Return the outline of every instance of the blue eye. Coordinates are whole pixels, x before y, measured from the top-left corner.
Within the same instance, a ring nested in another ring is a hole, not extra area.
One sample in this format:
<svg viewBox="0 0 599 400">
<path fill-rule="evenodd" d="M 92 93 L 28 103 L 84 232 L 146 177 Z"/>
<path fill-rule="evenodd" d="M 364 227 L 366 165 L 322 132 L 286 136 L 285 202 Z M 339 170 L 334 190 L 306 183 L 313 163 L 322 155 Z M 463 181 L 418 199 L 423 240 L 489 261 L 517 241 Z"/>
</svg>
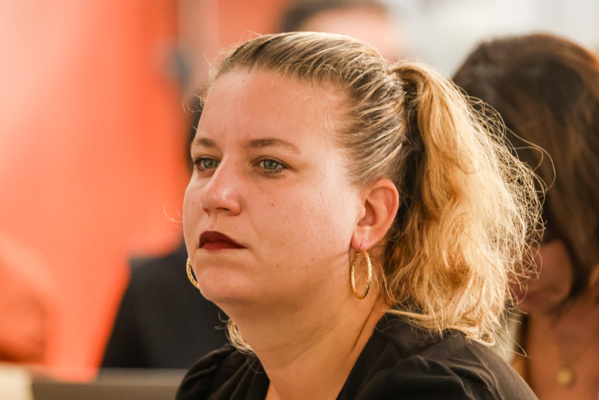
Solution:
<svg viewBox="0 0 599 400">
<path fill-rule="evenodd" d="M 264 159 L 259 162 L 259 165 L 263 168 L 268 171 L 273 171 L 280 170 L 284 168 L 284 165 L 279 162 L 276 161 L 271 159 Z"/>
<path fill-rule="evenodd" d="M 276 175 L 282 173 L 290 168 L 284 163 L 275 159 L 268 157 L 262 157 L 258 159 L 252 164 L 257 168 L 258 168 L 261 174 L 266 175 Z"/>
<path fill-rule="evenodd" d="M 204 170 L 208 170 L 217 168 L 220 162 L 217 160 L 213 158 L 212 158 L 201 157 L 194 160 L 194 164 L 198 170 L 202 171 Z"/>
</svg>

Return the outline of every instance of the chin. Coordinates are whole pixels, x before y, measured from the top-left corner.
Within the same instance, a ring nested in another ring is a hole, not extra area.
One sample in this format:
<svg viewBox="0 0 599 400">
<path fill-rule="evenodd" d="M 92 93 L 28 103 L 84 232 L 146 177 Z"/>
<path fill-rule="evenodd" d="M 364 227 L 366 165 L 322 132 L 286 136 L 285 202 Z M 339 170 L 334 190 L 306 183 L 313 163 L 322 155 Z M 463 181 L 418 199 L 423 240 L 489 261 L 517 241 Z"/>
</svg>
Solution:
<svg viewBox="0 0 599 400">
<path fill-rule="evenodd" d="M 244 278 L 233 272 L 226 272 L 221 269 L 213 274 L 210 270 L 201 272 L 198 277 L 198 281 L 202 295 L 207 299 L 223 309 L 226 305 L 243 303 L 248 304 L 256 295 L 256 291 L 255 286 L 250 283 Z"/>
</svg>

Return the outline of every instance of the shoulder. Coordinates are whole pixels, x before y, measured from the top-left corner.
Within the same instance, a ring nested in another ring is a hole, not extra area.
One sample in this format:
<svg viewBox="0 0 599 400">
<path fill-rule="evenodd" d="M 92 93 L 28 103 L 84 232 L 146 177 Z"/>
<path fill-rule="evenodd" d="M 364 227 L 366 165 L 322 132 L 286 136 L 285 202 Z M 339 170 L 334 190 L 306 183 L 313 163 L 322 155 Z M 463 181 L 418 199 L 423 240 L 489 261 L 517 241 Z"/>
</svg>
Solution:
<svg viewBox="0 0 599 400">
<path fill-rule="evenodd" d="M 518 388 L 519 382 L 505 379 L 502 385 L 511 386 L 506 392 L 491 376 L 484 376 L 486 372 L 480 369 L 461 370 L 453 367 L 443 362 L 416 355 L 397 362 L 393 367 L 379 372 L 373 376 L 361 390 L 357 399 L 364 400 L 389 400 L 393 399 L 412 400 L 430 400 L 442 398 L 446 400 L 531 400 L 536 399 L 533 394 L 523 387 Z"/>
<path fill-rule="evenodd" d="M 537 398 L 515 371 L 489 348 L 478 343 L 467 340 L 461 333 L 449 333 L 441 339 L 435 339 L 420 333 L 399 318 L 390 316 L 385 319 L 377 328 L 356 366 L 363 376 L 368 376 L 358 390 L 356 398 L 361 400 L 410 399 L 495 399 L 526 400 Z"/>
<path fill-rule="evenodd" d="M 235 386 L 236 376 L 240 375 L 246 370 L 251 368 L 250 363 L 255 357 L 242 353 L 229 344 L 227 344 L 220 349 L 213 351 L 204 357 L 193 366 L 186 374 L 182 381 L 177 393 L 176 400 L 199 399 L 204 399 L 215 392 L 217 392 L 225 386 Z"/>
</svg>

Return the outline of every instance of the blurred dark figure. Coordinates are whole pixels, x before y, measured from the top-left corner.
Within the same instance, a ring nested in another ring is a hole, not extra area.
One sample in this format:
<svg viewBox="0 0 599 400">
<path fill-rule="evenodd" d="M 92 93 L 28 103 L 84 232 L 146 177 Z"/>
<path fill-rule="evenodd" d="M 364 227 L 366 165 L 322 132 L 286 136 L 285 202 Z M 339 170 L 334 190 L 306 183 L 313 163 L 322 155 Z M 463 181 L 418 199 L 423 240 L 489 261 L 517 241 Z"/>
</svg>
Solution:
<svg viewBox="0 0 599 400">
<path fill-rule="evenodd" d="M 281 27 L 281 32 L 304 31 L 326 32 L 347 35 L 367 42 L 377 49 L 385 58 L 395 61 L 399 60 L 405 52 L 405 35 L 385 4 L 376 0 L 300 0 L 291 4 L 283 17 Z"/>
<path fill-rule="evenodd" d="M 542 180 L 549 186 L 543 211 L 547 229 L 536 256 L 539 278 L 513 290 L 517 305 L 524 315 L 516 340 L 528 357 L 516 355 L 512 363 L 533 389 L 541 400 L 556 399 L 597 400 L 599 393 L 599 62 L 596 55 L 573 43 L 558 37 L 538 34 L 495 40 L 481 44 L 474 50 L 455 74 L 454 81 L 470 95 L 481 99 L 501 114 L 509 131 L 508 135 L 520 157 L 536 170 Z M 532 145 L 539 146 L 549 154 L 550 159 Z"/>
<path fill-rule="evenodd" d="M 135 258 L 131 260 L 131 278 L 122 300 L 101 366 L 105 368 L 165 368 L 188 369 L 198 358 L 211 351 L 220 347 L 227 342 L 224 328 L 227 317 L 217 306 L 205 299 L 197 289 L 189 282 L 185 270 L 187 255 L 185 246 L 182 241 L 180 246 L 171 254 L 155 258 Z M 199 101 L 194 98 L 187 107 L 191 113 L 191 119 L 188 144 L 193 138 L 201 113 Z M 189 145 L 184 149 L 189 160 Z"/>
</svg>

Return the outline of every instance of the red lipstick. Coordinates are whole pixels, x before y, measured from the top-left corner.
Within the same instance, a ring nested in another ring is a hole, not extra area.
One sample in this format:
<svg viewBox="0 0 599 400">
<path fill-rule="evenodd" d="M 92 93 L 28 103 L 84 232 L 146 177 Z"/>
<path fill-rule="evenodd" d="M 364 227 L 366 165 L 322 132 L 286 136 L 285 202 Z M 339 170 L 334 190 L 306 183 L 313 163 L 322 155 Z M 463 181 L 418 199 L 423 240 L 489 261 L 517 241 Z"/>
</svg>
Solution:
<svg viewBox="0 0 599 400">
<path fill-rule="evenodd" d="M 235 241 L 227 236 L 219 232 L 213 231 L 206 231 L 201 234 L 200 239 L 199 245 L 200 249 L 210 250 L 208 251 L 231 249 L 241 249 L 245 247 Z"/>
</svg>

